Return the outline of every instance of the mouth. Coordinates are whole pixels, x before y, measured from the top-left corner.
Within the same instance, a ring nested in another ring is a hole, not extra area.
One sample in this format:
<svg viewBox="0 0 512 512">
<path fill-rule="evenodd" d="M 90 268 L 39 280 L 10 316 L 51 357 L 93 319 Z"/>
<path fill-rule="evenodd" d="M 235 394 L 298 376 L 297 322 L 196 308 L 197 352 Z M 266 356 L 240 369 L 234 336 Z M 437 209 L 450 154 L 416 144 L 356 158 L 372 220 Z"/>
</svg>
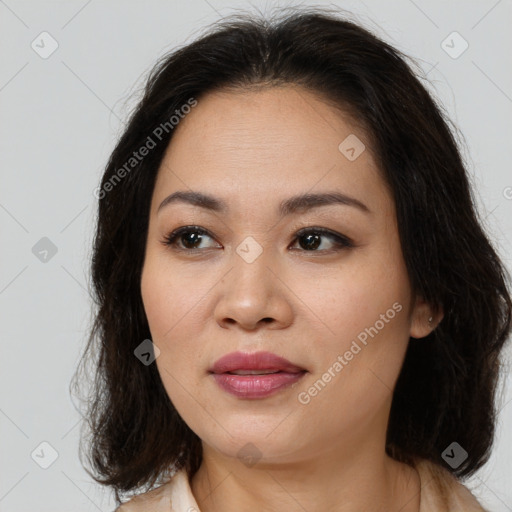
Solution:
<svg viewBox="0 0 512 512">
<path fill-rule="evenodd" d="M 234 373 L 240 375 L 244 375 L 265 374 L 281 372 L 288 373 L 299 373 L 305 371 L 305 369 L 297 365 L 282 357 L 270 352 L 257 352 L 253 353 L 233 352 L 222 357 L 213 364 L 209 371 L 216 374 L 227 373 Z"/>
<path fill-rule="evenodd" d="M 238 370 L 226 372 L 224 372 L 228 374 L 239 375 L 265 375 L 277 373 L 281 373 L 281 370 L 245 370 L 242 369 Z"/>
<path fill-rule="evenodd" d="M 209 371 L 221 389 L 239 398 L 250 399 L 258 399 L 265 398 L 278 392 L 297 382 L 307 373 L 306 369 L 300 367 L 281 357 L 269 352 L 246 353 L 236 352 L 227 355 L 218 360 Z"/>
</svg>

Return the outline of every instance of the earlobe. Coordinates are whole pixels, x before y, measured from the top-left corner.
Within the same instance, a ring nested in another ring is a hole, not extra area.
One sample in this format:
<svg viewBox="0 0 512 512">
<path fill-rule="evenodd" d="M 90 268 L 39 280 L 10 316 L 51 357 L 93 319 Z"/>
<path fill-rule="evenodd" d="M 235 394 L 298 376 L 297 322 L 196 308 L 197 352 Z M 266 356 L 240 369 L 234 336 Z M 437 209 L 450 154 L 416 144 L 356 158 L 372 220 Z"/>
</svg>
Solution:
<svg viewBox="0 0 512 512">
<path fill-rule="evenodd" d="M 425 337 L 435 330 L 437 326 L 441 321 L 444 315 L 443 310 L 435 311 L 421 296 L 417 296 L 415 302 L 412 313 L 411 318 L 410 337 L 418 339 Z"/>
</svg>

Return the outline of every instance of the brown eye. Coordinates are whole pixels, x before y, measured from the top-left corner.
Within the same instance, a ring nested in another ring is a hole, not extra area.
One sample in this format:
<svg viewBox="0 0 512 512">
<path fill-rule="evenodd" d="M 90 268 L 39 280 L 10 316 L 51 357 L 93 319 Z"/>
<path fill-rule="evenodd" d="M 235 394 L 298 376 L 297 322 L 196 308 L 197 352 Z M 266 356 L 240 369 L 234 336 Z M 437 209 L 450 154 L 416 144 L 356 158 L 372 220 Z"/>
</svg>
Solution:
<svg viewBox="0 0 512 512">
<path fill-rule="evenodd" d="M 316 234 L 305 234 L 307 235 L 302 235 L 302 236 L 299 240 L 303 242 L 305 243 L 303 243 L 299 242 L 302 248 L 306 250 L 313 250 L 318 248 L 321 244 L 321 237 L 323 236 Z"/>
<path fill-rule="evenodd" d="M 296 239 L 303 250 L 313 252 L 320 252 L 324 251 L 337 250 L 354 246 L 351 240 L 341 234 L 333 232 L 324 228 L 307 228 L 298 232 Z M 318 251 L 317 249 L 323 245 L 325 246 L 324 239 L 328 239 L 327 246 Z"/>
<path fill-rule="evenodd" d="M 188 249 L 195 248 L 201 243 L 203 235 L 196 232 L 185 232 L 180 235 L 180 240 L 183 245 Z"/>
<path fill-rule="evenodd" d="M 199 250 L 205 248 L 218 247 L 218 245 L 212 245 L 204 247 L 200 247 L 201 243 L 206 242 L 209 238 L 212 239 L 211 235 L 205 230 L 197 226 L 185 226 L 187 227 L 182 227 L 174 231 L 165 237 L 163 243 L 168 246 L 172 246 L 178 249 L 187 250 Z"/>
<path fill-rule="evenodd" d="M 298 232 L 296 238 L 301 250 L 311 252 L 326 252 L 339 250 L 355 246 L 353 242 L 346 237 L 338 233 L 322 228 L 306 228 Z M 220 247 L 220 245 L 216 244 L 211 234 L 203 228 L 196 226 L 186 226 L 177 229 L 165 237 L 163 243 L 176 249 L 186 251 L 197 251 L 211 248 Z M 208 239 L 212 241 L 208 245 Z"/>
</svg>

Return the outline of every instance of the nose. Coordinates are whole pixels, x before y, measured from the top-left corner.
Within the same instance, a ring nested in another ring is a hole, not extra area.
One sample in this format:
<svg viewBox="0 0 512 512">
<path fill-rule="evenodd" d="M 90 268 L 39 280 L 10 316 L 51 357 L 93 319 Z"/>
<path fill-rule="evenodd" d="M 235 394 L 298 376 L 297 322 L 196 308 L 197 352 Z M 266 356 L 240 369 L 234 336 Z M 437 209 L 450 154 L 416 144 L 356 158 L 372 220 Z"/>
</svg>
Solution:
<svg viewBox="0 0 512 512">
<path fill-rule="evenodd" d="M 237 326 L 242 330 L 252 331 L 264 328 L 277 329 L 284 329 L 293 322 L 292 293 L 280 276 L 284 273 L 279 271 L 279 266 L 266 249 L 256 260 L 249 263 L 235 252 L 230 263 L 232 268 L 224 277 L 219 284 L 220 288 L 220 295 L 215 307 L 214 314 L 217 323 L 224 328 L 233 328 Z"/>
</svg>

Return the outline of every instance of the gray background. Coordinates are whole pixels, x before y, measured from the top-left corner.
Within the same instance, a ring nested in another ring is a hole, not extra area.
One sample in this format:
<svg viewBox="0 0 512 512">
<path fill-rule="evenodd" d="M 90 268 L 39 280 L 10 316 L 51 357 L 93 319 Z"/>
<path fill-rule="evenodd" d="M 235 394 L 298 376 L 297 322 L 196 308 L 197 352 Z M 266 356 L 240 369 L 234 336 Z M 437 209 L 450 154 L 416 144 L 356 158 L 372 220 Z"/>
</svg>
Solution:
<svg viewBox="0 0 512 512">
<path fill-rule="evenodd" d="M 96 204 L 93 192 L 134 99 L 130 97 L 158 57 L 174 47 L 195 39 L 201 28 L 238 8 L 268 11 L 272 6 L 297 4 L 214 0 L 166 1 L 40 1 L 0 0 L 0 160 L 1 164 L 0 217 L 2 240 L 0 279 L 1 336 L 0 379 L 0 511 L 7 512 L 35 510 L 40 512 L 113 510 L 113 500 L 82 469 L 77 456 L 79 417 L 70 398 L 69 383 L 84 343 L 89 322 L 88 267 Z M 510 169 L 512 95 L 511 48 L 512 1 L 369 1 L 340 1 L 334 3 L 356 14 L 356 19 L 417 60 L 430 82 L 429 89 L 440 99 L 466 139 L 465 153 L 475 185 L 483 219 L 509 269 L 512 234 L 512 176 Z M 512 511 L 512 388 L 510 373 L 501 386 L 498 437 L 490 462 L 466 483 L 492 512 Z M 46 30 L 59 46 L 47 59 L 39 55 L 52 49 L 48 37 L 39 35 Z M 56 254 L 40 252 L 48 243 L 46 236 L 56 248 Z M 461 34 L 447 39 L 450 49 L 441 45 L 454 30 Z M 51 463 L 54 449 L 58 457 L 46 470 L 39 466 Z M 464 47 L 464 39 L 470 47 L 454 59 Z M 30 47 L 34 40 L 39 52 Z"/>
</svg>

